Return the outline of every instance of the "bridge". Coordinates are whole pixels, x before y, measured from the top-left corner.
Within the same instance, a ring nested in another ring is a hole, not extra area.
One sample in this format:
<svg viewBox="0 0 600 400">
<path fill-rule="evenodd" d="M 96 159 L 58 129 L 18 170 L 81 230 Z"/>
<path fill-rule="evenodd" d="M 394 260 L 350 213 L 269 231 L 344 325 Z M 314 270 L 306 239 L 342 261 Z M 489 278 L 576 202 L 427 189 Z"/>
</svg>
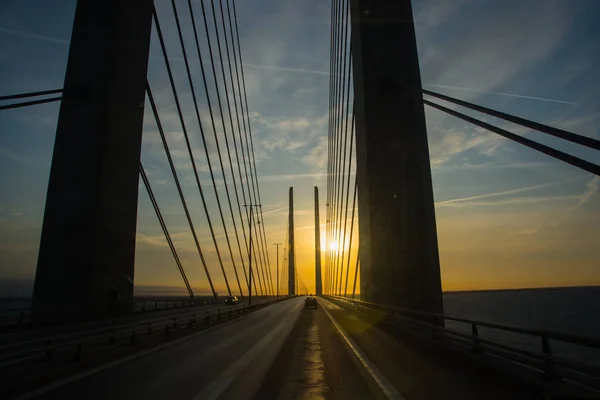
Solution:
<svg viewBox="0 0 600 400">
<path fill-rule="evenodd" d="M 300 274 L 296 192 L 286 184 L 286 227 L 280 243 L 268 241 L 255 142 L 243 61 L 235 0 L 169 1 L 116 1 L 102 2 L 77 1 L 64 87 L 0 96 L 0 113 L 34 109 L 44 103 L 60 103 L 31 306 L 2 312 L 0 323 L 0 394 L 6 398 L 25 399 L 81 398 L 213 399 L 366 398 L 399 399 L 497 399 L 600 398 L 600 338 L 493 323 L 444 313 L 431 167 L 425 116 L 427 106 L 598 177 L 599 165 L 487 121 L 502 120 L 593 151 L 600 150 L 599 140 L 425 89 L 421 81 L 411 0 L 332 0 L 330 18 L 329 109 L 325 198 L 314 186 L 314 264 L 310 277 Z M 175 269 L 185 291 L 173 297 L 134 294 L 140 198 L 151 207 L 173 260 L 162 268 Z M 192 250 L 183 254 L 168 212 L 143 153 L 143 139 L 153 132 L 164 157 L 181 218 L 176 223 L 188 230 Z M 315 282 L 316 308 L 306 302 L 309 278 Z M 160 71 L 148 69 L 150 59 L 161 61 Z"/>
</svg>

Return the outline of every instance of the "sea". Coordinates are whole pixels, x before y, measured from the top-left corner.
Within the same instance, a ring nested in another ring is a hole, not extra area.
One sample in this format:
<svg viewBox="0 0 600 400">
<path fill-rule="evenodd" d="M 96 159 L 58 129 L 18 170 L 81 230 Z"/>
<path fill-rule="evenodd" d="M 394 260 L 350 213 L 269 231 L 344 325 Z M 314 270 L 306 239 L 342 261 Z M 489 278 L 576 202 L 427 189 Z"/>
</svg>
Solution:
<svg viewBox="0 0 600 400">
<path fill-rule="evenodd" d="M 453 292 L 447 292 L 443 294 L 444 310 L 445 315 L 522 328 L 574 334 L 575 335 L 600 339 L 600 287 L 570 287 L 564 288 L 523 289 Z M 479 335 L 483 338 L 526 350 L 537 352 L 541 352 L 541 343 L 539 338 L 488 328 L 479 328 Z M 576 361 L 600 367 L 600 351 L 581 346 L 551 341 L 552 354 Z M 8 315 L 6 311 L 29 307 L 29 299 L 0 299 L 0 315 Z M 471 334 L 471 325 L 448 321 L 445 327 Z"/>
<path fill-rule="evenodd" d="M 600 339 L 600 287 L 571 287 L 567 288 L 552 288 L 484 291 L 444 293 L 444 311 L 446 315 L 535 330 L 544 330 Z M 600 351 L 583 346 L 568 344 L 556 341 L 549 341 L 553 355 L 595 366 L 600 368 Z M 524 335 L 487 328 L 479 328 L 479 335 L 484 338 L 526 350 L 541 352 L 541 342 L 539 338 L 534 338 Z M 465 324 L 454 322 L 447 322 L 445 327 L 470 333 L 471 327 Z"/>
</svg>

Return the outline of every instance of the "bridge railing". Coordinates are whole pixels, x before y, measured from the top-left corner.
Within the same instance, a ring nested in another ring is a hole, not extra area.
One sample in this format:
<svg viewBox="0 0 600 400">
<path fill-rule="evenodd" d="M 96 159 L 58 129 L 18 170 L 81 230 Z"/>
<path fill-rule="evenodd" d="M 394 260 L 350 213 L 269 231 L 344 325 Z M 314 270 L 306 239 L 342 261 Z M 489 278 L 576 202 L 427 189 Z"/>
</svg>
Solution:
<svg viewBox="0 0 600 400">
<path fill-rule="evenodd" d="M 0 346 L 0 375 L 9 374 L 17 374 L 25 368 L 28 372 L 31 368 L 48 368 L 48 362 L 81 361 L 85 354 L 96 353 L 121 345 L 133 345 L 139 341 L 160 335 L 168 335 L 178 328 L 185 329 L 191 329 L 200 325 L 207 325 L 282 301 L 289 297 L 282 297 L 278 299 L 273 299 L 257 302 L 251 305 L 233 306 L 227 308 L 204 311 L 198 310 L 172 316 L 162 316 L 119 325 L 38 338 L 31 340 L 9 343 Z"/>
<path fill-rule="evenodd" d="M 134 299 L 131 312 L 135 314 L 201 306 L 221 304 L 224 299 L 218 301 L 211 297 L 203 298 L 197 297 L 193 300 L 189 298 L 168 298 L 158 299 L 146 298 Z M 10 328 L 33 322 L 31 307 L 22 307 L 20 308 L 15 308 L 0 310 L 0 328 Z M 99 313 L 86 312 L 82 318 L 83 320 L 97 319 L 105 317 L 115 317 L 114 313 L 109 312 Z M 46 315 L 60 317 L 65 312 L 65 307 L 48 307 L 43 310 Z M 71 315 L 69 322 L 76 322 Z M 73 306 L 72 309 L 77 309 L 77 306 Z M 259 298 L 266 296 L 257 296 Z"/>
<path fill-rule="evenodd" d="M 477 356 L 491 356 L 495 362 L 503 362 L 512 367 L 523 367 L 542 376 L 542 379 L 551 381 L 563 379 L 581 386 L 600 390 L 600 368 L 555 355 L 551 343 L 581 346 L 600 356 L 600 339 L 546 330 L 528 329 L 439 314 L 383 305 L 339 296 L 324 296 L 324 297 L 354 310 L 372 314 L 376 311 L 384 322 L 408 332 L 418 334 L 420 338 L 425 338 L 465 349 Z M 535 339 L 538 343 L 538 350 L 520 348 L 482 337 L 479 328 L 487 328 Z M 469 329 L 462 330 L 445 327 L 447 322 L 462 324 Z"/>
</svg>

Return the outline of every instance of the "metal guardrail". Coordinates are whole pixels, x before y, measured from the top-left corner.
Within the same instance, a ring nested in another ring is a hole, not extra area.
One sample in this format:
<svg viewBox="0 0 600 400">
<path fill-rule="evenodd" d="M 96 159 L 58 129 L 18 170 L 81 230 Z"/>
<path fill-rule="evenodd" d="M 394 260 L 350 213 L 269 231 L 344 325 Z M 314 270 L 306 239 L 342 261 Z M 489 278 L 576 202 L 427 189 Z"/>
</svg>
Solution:
<svg viewBox="0 0 600 400">
<path fill-rule="evenodd" d="M 150 297 L 146 299 L 142 297 L 134 300 L 131 311 L 132 314 L 148 313 L 152 312 L 212 305 L 223 304 L 223 300 L 216 301 L 214 298 L 197 298 L 193 301 L 190 299 L 175 299 L 171 298 L 159 299 L 153 299 Z M 25 308 L 17 308 L 0 310 L 0 328 L 18 328 L 35 322 L 32 317 L 31 307 Z M 106 318 L 112 318 L 116 315 L 110 312 L 98 313 L 88 312 L 83 314 L 85 317 L 77 318 L 68 314 L 65 317 L 65 307 L 49 307 L 42 310 L 52 323 L 52 316 L 68 318 L 70 322 L 83 321 Z M 269 299 L 275 296 L 257 296 L 256 299 Z M 80 309 L 76 305 L 71 309 Z"/>
<path fill-rule="evenodd" d="M 204 311 L 200 310 L 173 316 L 166 316 L 102 328 L 97 328 L 80 332 L 74 332 L 7 344 L 0 346 L 0 372 L 28 362 L 37 361 L 79 361 L 83 359 L 84 354 L 123 344 L 134 344 L 141 340 L 160 334 L 168 335 L 175 328 L 191 328 L 202 323 L 208 325 L 213 322 L 232 317 L 237 314 L 242 314 L 289 298 L 287 297 L 258 302 L 251 305 L 233 306 L 222 309 Z"/>
<path fill-rule="evenodd" d="M 523 367 L 540 374 L 546 380 L 555 381 L 561 379 L 589 389 L 600 391 L 600 368 L 553 355 L 551 341 L 572 345 L 582 346 L 595 351 L 600 355 L 600 338 L 593 338 L 545 330 L 535 330 L 497 324 L 450 316 L 442 314 L 430 313 L 379 304 L 338 296 L 331 296 L 323 295 L 334 302 L 351 308 L 356 311 L 371 313 L 374 311 L 382 314 L 383 320 L 393 326 L 426 335 L 433 340 L 467 349 L 477 355 L 488 355 L 516 366 Z M 502 331 L 534 338 L 539 341 L 539 351 L 524 350 L 481 337 L 479 331 L 481 327 Z M 470 328 L 470 334 L 446 327 L 438 322 L 449 321 L 465 324 Z"/>
<path fill-rule="evenodd" d="M 197 299 L 193 301 L 190 299 L 171 299 L 149 300 L 134 300 L 132 307 L 132 313 L 138 313 L 167 310 L 179 308 L 192 307 L 207 305 L 214 305 L 219 303 L 211 298 L 209 299 Z M 31 307 L 26 308 L 17 308 L 0 310 L 0 327 L 14 327 L 33 322 Z M 61 316 L 65 310 L 64 306 L 44 309 L 47 315 L 52 315 L 56 309 L 56 316 Z M 94 318 L 111 317 L 115 315 L 108 313 L 90 313 L 86 314 L 86 319 Z M 74 305 L 73 309 L 79 308 Z"/>
</svg>

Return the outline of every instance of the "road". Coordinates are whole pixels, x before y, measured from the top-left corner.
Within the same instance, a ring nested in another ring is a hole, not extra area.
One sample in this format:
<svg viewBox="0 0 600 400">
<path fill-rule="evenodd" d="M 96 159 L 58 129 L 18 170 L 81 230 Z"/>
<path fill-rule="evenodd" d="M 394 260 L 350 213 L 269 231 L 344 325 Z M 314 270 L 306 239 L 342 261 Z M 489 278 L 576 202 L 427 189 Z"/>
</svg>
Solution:
<svg viewBox="0 0 600 400">
<path fill-rule="evenodd" d="M 18 399 L 51 399 L 74 398 L 97 399 L 268 399 L 435 399 L 439 398 L 534 399 L 543 398 L 537 390 L 512 378 L 483 368 L 478 364 L 464 364 L 457 359 L 404 342 L 394 334 L 385 333 L 377 327 L 379 322 L 349 311 L 321 298 L 317 309 L 304 308 L 304 297 L 297 297 L 275 304 L 209 329 L 115 361 L 22 396 Z"/>
<path fill-rule="evenodd" d="M 260 310 L 210 330 L 135 356 L 129 359 L 119 360 L 93 373 L 87 372 L 21 397 L 40 399 L 73 398 L 100 399 L 163 399 L 310 398 L 334 398 L 370 398 L 368 386 L 361 379 L 333 326 L 321 310 L 305 309 L 303 297 L 288 300 Z M 301 377 L 292 384 L 281 384 L 281 378 Z M 294 362 L 285 362 L 291 356 Z"/>
</svg>

